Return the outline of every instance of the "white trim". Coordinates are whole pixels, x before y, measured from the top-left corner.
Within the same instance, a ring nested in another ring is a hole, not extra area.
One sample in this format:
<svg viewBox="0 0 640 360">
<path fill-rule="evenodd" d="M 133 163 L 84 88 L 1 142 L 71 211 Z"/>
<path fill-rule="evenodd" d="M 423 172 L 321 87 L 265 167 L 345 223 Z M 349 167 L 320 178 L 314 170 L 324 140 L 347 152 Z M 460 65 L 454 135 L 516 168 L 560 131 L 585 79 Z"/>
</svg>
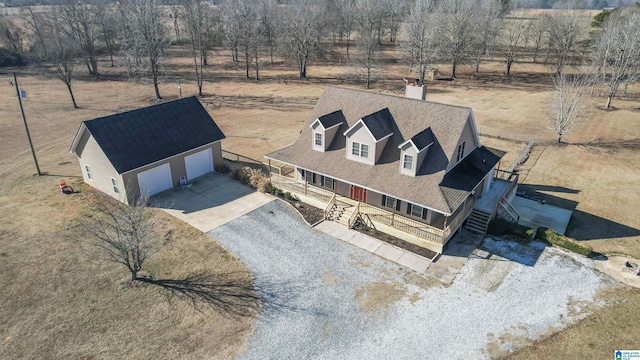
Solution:
<svg viewBox="0 0 640 360">
<path fill-rule="evenodd" d="M 83 121 L 77 131 L 71 146 L 69 150 L 70 154 L 76 152 L 76 148 L 84 132 L 87 128 L 84 122 Z"/>
<path fill-rule="evenodd" d="M 347 184 L 360 187 L 380 194 L 393 197 L 399 200 L 412 203 L 423 207 L 443 215 L 450 216 L 453 214 L 440 211 L 425 205 L 415 203 L 415 201 L 408 200 L 399 197 L 395 195 L 390 194 L 362 185 L 357 184 L 334 176 L 321 173 L 315 170 L 309 170 L 305 168 L 298 165 L 291 164 L 284 161 L 269 157 L 265 155 L 264 157 L 271 160 L 277 161 L 281 163 L 285 164 L 308 171 L 324 176 L 332 177 L 334 180 L 338 180 Z"/>
<path fill-rule="evenodd" d="M 338 126 L 342 124 L 344 122 L 340 122 L 336 124 L 329 127 L 325 128 L 321 121 L 320 121 L 318 117 L 315 121 L 313 121 L 309 127 L 313 128 L 317 121 L 319 123 L 320 127 L 322 127 L 325 131 L 333 128 Z"/>
<path fill-rule="evenodd" d="M 392 131 L 391 133 L 383 137 L 378 140 L 375 140 L 375 137 L 374 139 L 376 143 L 377 143 L 393 135 L 394 134 Z"/>
<path fill-rule="evenodd" d="M 425 146 L 424 148 L 420 149 L 416 146 L 412 139 L 409 139 L 399 145 L 398 148 L 400 149 L 405 145 L 410 142 L 417 152 L 419 153 L 430 147 L 430 146 L 434 144 L 434 142 L 432 142 Z"/>
<path fill-rule="evenodd" d="M 194 148 L 189 150 L 187 150 L 182 152 L 151 163 L 146 164 L 130 170 L 124 172 L 119 175 L 122 175 L 127 174 L 135 171 L 144 167 L 163 162 L 167 161 L 167 160 L 172 158 L 186 153 L 192 151 L 206 147 L 221 141 L 222 139 Z M 213 158 L 213 154 L 212 153 L 212 159 L 215 159 Z M 215 169 L 215 165 L 214 163 L 214 167 Z"/>
<path fill-rule="evenodd" d="M 366 125 L 362 119 L 359 119 L 356 123 L 347 129 L 343 134 L 343 136 L 351 137 L 349 136 L 351 135 L 346 135 L 354 128 L 355 128 L 358 123 L 362 123 L 363 126 L 367 131 L 376 144 L 377 143 L 393 135 L 394 133 L 392 132 L 385 136 L 377 140 L 370 130 Z"/>
</svg>

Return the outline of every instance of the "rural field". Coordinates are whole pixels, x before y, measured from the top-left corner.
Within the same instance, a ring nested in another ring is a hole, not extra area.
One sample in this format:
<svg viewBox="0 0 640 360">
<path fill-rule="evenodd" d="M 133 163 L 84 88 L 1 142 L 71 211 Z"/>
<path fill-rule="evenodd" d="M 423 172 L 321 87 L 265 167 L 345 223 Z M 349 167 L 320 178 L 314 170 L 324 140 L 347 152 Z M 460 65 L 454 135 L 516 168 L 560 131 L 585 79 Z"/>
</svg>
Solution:
<svg viewBox="0 0 640 360">
<path fill-rule="evenodd" d="M 228 309 L 214 306 L 195 307 L 186 300 L 157 287 L 128 288 L 121 285 L 128 272 L 113 264 L 98 262 L 87 253 L 78 231 L 79 223 L 90 211 L 86 198 L 92 193 L 82 182 L 79 163 L 68 150 L 81 121 L 157 103 L 150 79 L 132 81 L 123 76 L 123 66 L 109 67 L 108 57 L 100 56 L 102 78 L 97 80 L 78 69 L 72 83 L 79 109 L 73 109 L 66 86 L 46 69 L 34 67 L 0 68 L 0 80 L 0 248 L 0 358 L 232 358 L 243 352 L 257 314 L 253 310 L 241 317 Z M 548 102 L 552 92 L 551 66 L 527 61 L 514 63 L 511 76 L 506 77 L 503 63 L 497 59 L 483 61 L 478 74 L 469 66 L 460 66 L 455 81 L 427 81 L 427 100 L 472 107 L 481 133 L 535 137 L 535 144 L 527 161 L 520 166 L 520 188 L 553 204 L 574 210 L 567 234 L 606 256 L 621 255 L 640 259 L 640 217 L 638 213 L 640 172 L 640 85 L 629 86 L 627 96 L 616 97 L 610 110 L 601 109 L 605 102 L 604 89 L 597 87 L 589 98 L 586 119 L 558 144 L 549 117 Z M 364 89 L 356 68 L 341 59 L 344 49 L 334 50 L 323 59 L 312 59 L 305 80 L 299 80 L 297 70 L 286 60 L 277 58 L 275 64 L 263 63 L 260 81 L 245 80 L 243 64 L 232 63 L 230 51 L 217 48 L 204 72 L 203 95 L 200 99 L 227 137 L 222 144 L 223 149 L 257 159 L 296 140 L 324 86 L 333 85 Z M 559 332 L 554 332 L 506 357 L 520 359 L 551 358 L 561 354 L 606 357 L 616 349 L 640 348 L 637 335 L 640 321 L 640 290 L 622 286 L 607 302 L 608 306 Z M 162 225 L 159 231 L 167 246 L 149 261 L 147 271 L 156 278 L 181 279 L 204 271 L 244 289 L 250 285 L 253 277 L 239 259 L 205 235 L 158 210 Z M 160 87 L 165 100 L 179 98 L 179 81 L 183 97 L 198 94 L 192 75 L 192 60 L 183 48 L 170 46 Z M 390 60 L 381 65 L 369 91 L 403 96 L 405 78 L 410 77 L 406 66 Z M 36 176 L 13 84 L 12 71 L 17 73 L 20 87 L 27 91 L 24 109 L 43 177 Z M 64 180 L 81 193 L 62 196 L 57 184 Z M 480 138 L 489 146 L 507 145 L 511 142 L 484 136 Z M 397 59 L 397 49 L 392 46 L 384 46 L 384 59 Z M 443 75 L 450 71 L 446 63 L 436 65 Z"/>
</svg>

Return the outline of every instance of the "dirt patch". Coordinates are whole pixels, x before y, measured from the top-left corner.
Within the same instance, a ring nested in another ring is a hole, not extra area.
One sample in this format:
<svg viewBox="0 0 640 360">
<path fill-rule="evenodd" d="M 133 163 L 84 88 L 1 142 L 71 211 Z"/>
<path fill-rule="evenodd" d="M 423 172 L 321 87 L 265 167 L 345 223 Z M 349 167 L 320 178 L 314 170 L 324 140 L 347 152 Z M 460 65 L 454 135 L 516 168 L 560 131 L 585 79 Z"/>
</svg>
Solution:
<svg viewBox="0 0 640 360">
<path fill-rule="evenodd" d="M 400 282 L 389 277 L 382 277 L 381 279 L 358 288 L 354 290 L 357 302 L 361 309 L 367 313 L 373 314 L 380 318 L 387 317 L 390 307 L 408 295 L 408 290 L 406 286 Z"/>
<path fill-rule="evenodd" d="M 617 280 L 627 285 L 640 288 L 640 275 L 636 272 L 626 271 L 626 263 L 629 262 L 639 264 L 640 260 L 628 256 L 610 255 L 607 260 L 594 260 L 594 263 L 597 269 L 613 277 Z"/>
<path fill-rule="evenodd" d="M 338 283 L 343 281 L 341 280 L 343 279 L 335 277 L 330 270 L 327 270 L 324 277 L 324 281 L 327 282 L 331 287 L 334 283 Z"/>
<path fill-rule="evenodd" d="M 320 209 L 302 202 L 294 200 L 279 198 L 282 200 L 292 205 L 302 216 L 308 224 L 313 225 L 324 219 L 324 211 Z"/>
<path fill-rule="evenodd" d="M 358 222 L 353 229 L 362 233 L 380 240 L 403 249 L 426 258 L 430 260 L 434 259 L 438 255 L 435 252 L 406 241 L 397 238 L 372 228 L 366 226 Z"/>
</svg>

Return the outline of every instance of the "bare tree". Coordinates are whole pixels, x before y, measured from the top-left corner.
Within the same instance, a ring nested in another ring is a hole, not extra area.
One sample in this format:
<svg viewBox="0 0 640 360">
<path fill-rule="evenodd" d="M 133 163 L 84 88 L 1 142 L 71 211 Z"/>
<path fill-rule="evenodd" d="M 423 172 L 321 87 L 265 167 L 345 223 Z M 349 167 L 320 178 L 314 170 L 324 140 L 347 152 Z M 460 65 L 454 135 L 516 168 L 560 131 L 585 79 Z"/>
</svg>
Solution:
<svg viewBox="0 0 640 360">
<path fill-rule="evenodd" d="M 501 24 L 502 6 L 500 0 L 483 0 L 478 3 L 478 6 L 473 17 L 475 32 L 474 40 L 472 42 L 472 51 L 474 63 L 474 71 L 478 73 L 482 57 L 490 51 L 491 47 L 495 42 L 495 40 L 499 33 Z"/>
<path fill-rule="evenodd" d="M 274 53 L 276 45 L 276 40 L 278 21 L 278 14 L 279 8 L 276 0 L 259 0 L 259 4 L 261 16 L 261 26 L 269 51 L 270 63 L 274 64 Z"/>
<path fill-rule="evenodd" d="M 527 21 L 513 17 L 506 17 L 502 23 L 501 36 L 502 49 L 503 55 L 506 61 L 506 71 L 507 75 L 511 75 L 511 68 L 513 64 L 518 58 L 524 47 L 525 39 L 531 23 Z"/>
<path fill-rule="evenodd" d="M 104 260 L 126 266 L 130 273 L 132 281 L 139 280 L 138 274 L 142 269 L 145 261 L 161 248 L 161 244 L 158 240 L 154 231 L 157 225 L 157 221 L 146 206 L 146 198 L 142 198 L 133 204 L 127 205 L 121 203 L 102 194 L 96 194 L 91 203 L 94 213 L 83 221 L 82 226 L 91 239 L 95 255 Z"/>
<path fill-rule="evenodd" d="M 357 0 L 356 5 L 356 20 L 358 32 L 360 36 L 357 45 L 357 53 L 356 62 L 364 71 L 364 77 L 366 88 L 370 88 L 371 76 L 373 72 L 380 60 L 379 53 L 380 48 L 377 36 L 378 32 L 377 28 L 379 23 L 380 12 L 379 5 L 380 0 Z"/>
<path fill-rule="evenodd" d="M 49 45 L 47 50 L 42 47 L 36 47 L 32 53 L 35 59 L 41 66 L 53 68 L 55 74 L 67 87 L 74 108 L 78 108 L 72 89 L 73 74 L 76 63 L 83 53 L 82 49 L 76 40 L 71 36 L 66 23 L 61 20 L 60 8 L 56 7 L 52 7 L 46 12 L 46 17 L 40 24 L 40 30 L 44 40 Z"/>
<path fill-rule="evenodd" d="M 410 14 L 406 22 L 406 27 L 408 40 L 403 46 L 405 51 L 408 55 L 412 68 L 417 65 L 417 71 L 420 82 L 424 81 L 425 75 L 428 68 L 437 55 L 439 50 L 438 44 L 439 32 L 442 31 L 439 14 L 435 13 L 435 4 L 433 0 L 416 0 L 415 6 L 411 9 Z"/>
<path fill-rule="evenodd" d="M 11 50 L 17 53 L 23 53 L 26 40 L 26 34 L 23 28 L 18 25 L 12 20 L 7 16 L 0 16 L 0 44 L 6 48 Z"/>
<path fill-rule="evenodd" d="M 36 50 L 39 51 L 47 52 L 48 48 L 47 44 L 44 38 L 43 28 L 43 23 L 45 20 L 42 12 L 38 13 L 33 7 L 29 5 L 25 5 L 22 10 L 26 10 L 25 15 L 23 18 L 28 29 L 34 34 L 36 38 L 35 45 Z"/>
<path fill-rule="evenodd" d="M 597 38 L 594 53 L 594 61 L 599 68 L 599 72 L 608 90 L 607 97 L 606 108 L 610 108 L 611 102 L 617 91 L 621 83 L 631 79 L 636 80 L 640 72 L 640 9 L 632 9 L 628 11 L 615 11 L 605 20 L 602 29 Z"/>
<path fill-rule="evenodd" d="M 347 62 L 350 58 L 351 39 L 353 32 L 355 28 L 357 12 L 356 5 L 356 0 L 335 0 L 339 3 L 336 6 L 339 10 L 337 15 L 339 19 L 339 23 L 338 27 L 340 36 L 340 42 L 342 42 L 343 36 L 345 37 L 346 51 L 346 56 Z"/>
<path fill-rule="evenodd" d="M 557 135 L 557 143 L 562 142 L 562 138 L 574 128 L 582 121 L 586 109 L 586 105 L 584 99 L 592 80 L 589 75 L 569 75 L 562 71 L 552 76 L 555 89 L 550 101 L 552 125 Z"/>
<path fill-rule="evenodd" d="M 324 27 L 323 18 L 323 10 L 326 8 L 322 6 L 320 1 L 308 0 L 293 0 L 285 9 L 284 7 L 281 18 L 280 27 L 282 33 L 281 37 L 285 51 L 294 58 L 299 70 L 299 76 L 302 80 L 307 77 L 307 71 L 308 61 L 310 57 L 320 52 L 320 43 L 323 33 Z"/>
<path fill-rule="evenodd" d="M 204 7 L 207 6 L 202 0 L 183 0 L 182 3 L 183 9 L 180 13 L 183 13 L 186 21 L 186 28 L 189 38 L 191 54 L 193 60 L 194 66 L 196 83 L 198 87 L 198 96 L 202 96 L 204 61 L 204 54 L 203 50 L 205 39 L 204 41 L 205 30 L 204 32 L 205 22 L 205 18 Z M 173 13 L 174 15 L 174 20 L 177 17 L 179 12 L 176 9 Z"/>
<path fill-rule="evenodd" d="M 158 88 L 160 77 L 164 48 L 168 43 L 167 30 L 165 24 L 166 18 L 160 6 L 159 0 L 125 0 L 120 3 L 122 16 L 124 23 L 124 31 L 121 35 L 125 40 L 122 42 L 125 47 L 125 56 L 133 59 L 137 66 L 141 66 L 144 72 L 151 74 L 154 87 L 156 99 L 162 99 Z"/>
<path fill-rule="evenodd" d="M 173 27 L 176 41 L 179 42 L 181 41 L 180 23 L 180 19 L 183 15 L 181 6 L 177 5 L 171 5 L 170 8 L 170 16 L 173 20 Z"/>
<path fill-rule="evenodd" d="M 538 18 L 532 21 L 529 32 L 528 31 L 527 41 L 529 38 L 532 40 L 534 48 L 533 58 L 533 62 L 537 62 L 537 59 L 540 48 L 544 46 L 547 41 L 548 35 L 545 22 L 542 19 Z"/>
<path fill-rule="evenodd" d="M 558 9 L 549 14 L 545 14 L 544 21 L 548 35 L 549 47 L 550 52 L 554 55 L 556 62 L 556 73 L 560 74 L 570 58 L 583 33 L 587 28 L 589 23 L 588 18 L 584 16 L 582 12 L 570 8 L 566 9 Z"/>
<path fill-rule="evenodd" d="M 468 58 L 476 33 L 476 23 L 474 19 L 475 13 L 477 6 L 474 2 L 463 0 L 444 0 L 440 6 L 444 22 L 442 41 L 443 50 L 447 53 L 450 59 L 452 67 L 451 75 L 452 79 L 456 77 L 457 66 L 463 61 Z"/>
<path fill-rule="evenodd" d="M 79 0 L 66 0 L 60 9 L 61 15 L 61 20 L 65 22 L 64 31 L 68 32 L 69 37 L 77 41 L 84 54 L 85 60 L 89 74 L 99 78 L 97 55 L 97 41 L 99 29 L 99 17 L 98 12 L 101 8 Z"/>
<path fill-rule="evenodd" d="M 114 54 L 116 47 L 117 28 L 116 26 L 117 20 L 108 0 L 99 0 L 94 3 L 97 8 L 97 13 L 100 30 L 100 38 L 107 47 L 109 53 L 111 66 L 112 68 L 114 65 Z"/>
</svg>

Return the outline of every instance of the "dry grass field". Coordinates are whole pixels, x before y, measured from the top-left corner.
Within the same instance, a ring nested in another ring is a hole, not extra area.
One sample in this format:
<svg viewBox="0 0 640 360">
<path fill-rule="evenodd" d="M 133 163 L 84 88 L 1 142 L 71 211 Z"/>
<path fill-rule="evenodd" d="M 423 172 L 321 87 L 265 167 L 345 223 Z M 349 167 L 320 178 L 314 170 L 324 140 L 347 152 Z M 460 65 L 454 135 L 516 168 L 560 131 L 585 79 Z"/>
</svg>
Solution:
<svg viewBox="0 0 640 360">
<path fill-rule="evenodd" d="M 0 210 L 0 289 L 0 358 L 122 358 L 174 358 L 231 357 L 239 351 L 249 330 L 252 318 L 231 318 L 211 307 L 200 313 L 182 301 L 173 301 L 159 288 L 122 289 L 117 282 L 127 274 L 117 266 L 92 262 L 80 248 L 72 223 L 88 209 L 80 194 L 60 196 L 57 185 L 62 179 L 81 189 L 80 167 L 68 149 L 80 121 L 154 103 L 152 85 L 143 81 L 131 82 L 118 76 L 120 70 L 102 62 L 103 80 L 96 81 L 79 73 L 73 85 L 80 109 L 73 110 L 64 84 L 41 69 L 17 69 L 20 86 L 28 91 L 25 110 L 44 177 L 36 177 L 10 75 L 11 69 L 0 69 Z M 551 93 L 550 66 L 522 62 L 514 65 L 510 79 L 504 76 L 504 65 L 496 59 L 482 64 L 480 73 L 472 76 L 470 67 L 460 67 L 460 77 L 454 81 L 435 81 L 428 84 L 428 100 L 473 107 L 478 125 L 536 137 L 536 146 L 521 170 L 522 189 L 545 198 L 550 203 L 575 209 L 567 234 L 605 254 L 620 253 L 640 258 L 640 219 L 638 215 L 640 170 L 640 86 L 630 88 L 630 99 L 614 99 L 614 109 L 606 112 L 599 107 L 606 101 L 598 89 L 590 100 L 588 115 L 583 124 L 565 137 L 565 144 L 558 144 L 547 120 L 547 100 Z M 242 65 L 232 65 L 227 51 L 217 52 L 205 75 L 203 102 L 227 136 L 222 148 L 258 159 L 264 154 L 294 141 L 326 84 L 363 88 L 354 78 L 355 68 L 333 62 L 312 62 L 308 70 L 309 80 L 297 80 L 294 66 L 281 63 L 263 65 L 260 82 L 245 80 Z M 638 332 L 640 293 L 631 290 L 620 293 L 617 304 L 520 352 L 515 358 L 543 358 L 593 349 L 607 356 L 616 348 L 639 348 Z M 173 230 L 168 246 L 148 263 L 153 276 L 179 277 L 200 270 L 248 275 L 242 264 L 200 233 L 165 216 L 165 231 Z M 169 62 L 160 91 L 166 100 L 179 96 L 175 81 L 181 81 L 183 96 L 196 94 L 188 59 L 181 57 Z M 403 77 L 409 77 L 405 66 L 391 62 L 382 68 L 371 91 L 403 95 Z M 385 48 L 386 57 L 395 56 L 396 48 Z M 440 72 L 448 74 L 447 64 L 441 64 Z"/>
</svg>

